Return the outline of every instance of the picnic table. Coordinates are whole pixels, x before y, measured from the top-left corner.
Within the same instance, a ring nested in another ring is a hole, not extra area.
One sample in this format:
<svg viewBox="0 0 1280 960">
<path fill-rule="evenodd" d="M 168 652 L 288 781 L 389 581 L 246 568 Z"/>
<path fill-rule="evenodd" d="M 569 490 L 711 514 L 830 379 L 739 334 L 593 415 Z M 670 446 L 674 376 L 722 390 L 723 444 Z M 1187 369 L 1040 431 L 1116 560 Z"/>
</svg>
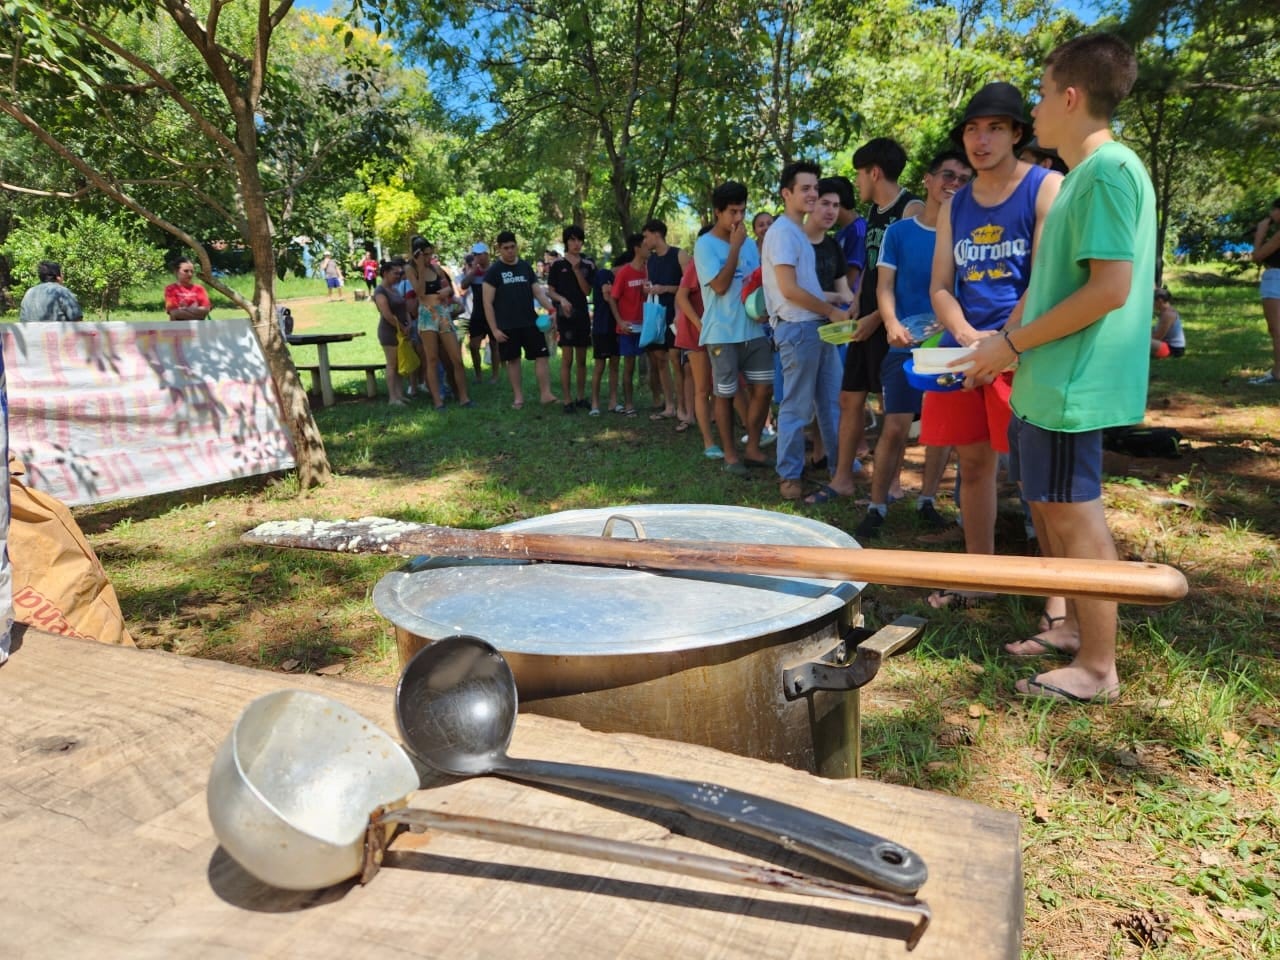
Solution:
<svg viewBox="0 0 1280 960">
<path fill-rule="evenodd" d="M 335 401 L 331 377 L 331 368 L 328 351 L 329 344 L 347 342 L 365 335 L 364 331 L 356 332 L 324 334 L 290 334 L 285 338 L 290 346 L 315 346 L 317 350 L 318 366 L 314 368 L 302 368 L 315 370 L 323 406 L 328 407 L 333 405 Z M 375 370 L 382 365 L 374 365 Z"/>
<path fill-rule="evenodd" d="M 431 833 L 398 836 L 381 870 L 366 887 L 351 882 L 311 894 L 276 890 L 251 878 L 218 846 L 208 819 L 204 788 L 215 751 L 248 701 L 286 686 L 321 691 L 394 731 L 391 688 L 240 667 L 158 652 L 130 650 L 51 636 L 28 629 L 0 674 L 0 866 L 7 879 L 3 898 L 5 957 L 187 958 L 260 956 L 322 958 L 384 957 L 687 957 L 1014 958 L 1021 951 L 1022 891 L 1018 818 L 952 797 L 864 780 L 828 781 L 785 767 L 694 746 L 630 735 L 592 733 L 566 721 L 521 714 L 511 750 L 512 755 L 575 760 L 715 782 L 792 802 L 897 840 L 922 854 L 931 874 L 919 894 L 932 908 L 934 921 L 912 955 L 900 939 L 908 922 L 848 904 L 739 888 L 633 867 Z M 436 784 L 412 795 L 415 806 L 576 831 L 662 847 L 812 870 L 812 864 L 765 843 L 642 806 L 479 777 Z"/>
</svg>

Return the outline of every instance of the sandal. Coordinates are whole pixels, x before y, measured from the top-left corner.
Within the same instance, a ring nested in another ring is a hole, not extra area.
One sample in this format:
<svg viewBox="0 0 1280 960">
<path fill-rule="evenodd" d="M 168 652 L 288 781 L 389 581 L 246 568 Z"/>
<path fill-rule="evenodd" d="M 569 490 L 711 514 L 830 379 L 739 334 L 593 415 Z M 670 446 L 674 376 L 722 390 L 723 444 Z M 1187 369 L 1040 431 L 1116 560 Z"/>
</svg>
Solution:
<svg viewBox="0 0 1280 960">
<path fill-rule="evenodd" d="M 827 483 L 814 493 L 804 499 L 805 506 L 818 506 L 827 504 L 845 496 L 845 495 L 836 490 Z"/>
<path fill-rule="evenodd" d="M 1066 616 L 1052 616 L 1047 614 L 1042 614 L 1038 622 L 1038 633 L 1046 633 L 1051 631 L 1059 624 L 1065 622 Z"/>
<path fill-rule="evenodd" d="M 688 420 L 680 420 L 675 427 L 675 433 L 682 433 L 688 430 L 692 426 L 692 422 Z"/>
<path fill-rule="evenodd" d="M 1015 684 L 1015 692 L 1024 699 L 1056 701 L 1085 705 L 1098 704 L 1105 705 L 1114 703 L 1119 699 L 1120 693 L 1119 687 L 1106 688 L 1089 697 L 1078 695 L 1052 684 L 1042 681 L 1039 674 Z"/>
<path fill-rule="evenodd" d="M 1035 659 L 1048 656 L 1069 660 L 1074 659 L 1075 653 L 1051 643 L 1038 636 L 1032 636 L 1010 644 L 1004 645 L 1005 652 L 1011 657 L 1017 659 Z M 1023 643 L 1032 644 L 1040 648 L 1038 651 L 1032 652 L 1015 653 L 1009 649 L 1010 646 Z"/>
</svg>

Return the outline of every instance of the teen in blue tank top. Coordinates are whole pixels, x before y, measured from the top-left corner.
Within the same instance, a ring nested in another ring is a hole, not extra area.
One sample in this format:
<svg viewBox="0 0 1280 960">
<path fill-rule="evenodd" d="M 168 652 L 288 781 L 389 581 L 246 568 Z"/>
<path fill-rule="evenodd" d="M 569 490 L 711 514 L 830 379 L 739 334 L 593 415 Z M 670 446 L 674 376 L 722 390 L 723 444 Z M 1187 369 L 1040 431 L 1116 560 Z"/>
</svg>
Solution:
<svg viewBox="0 0 1280 960">
<path fill-rule="evenodd" d="M 985 207 L 975 201 L 970 184 L 956 192 L 951 202 L 951 221 L 955 270 L 954 292 L 968 322 L 976 330 L 1000 330 L 1029 283 L 1036 218 L 1036 199 L 1041 183 L 1050 172 L 1044 168 L 1032 166 L 1009 198 L 994 207 Z M 940 346 L 955 347 L 960 343 L 947 331 L 940 340 Z"/>
</svg>

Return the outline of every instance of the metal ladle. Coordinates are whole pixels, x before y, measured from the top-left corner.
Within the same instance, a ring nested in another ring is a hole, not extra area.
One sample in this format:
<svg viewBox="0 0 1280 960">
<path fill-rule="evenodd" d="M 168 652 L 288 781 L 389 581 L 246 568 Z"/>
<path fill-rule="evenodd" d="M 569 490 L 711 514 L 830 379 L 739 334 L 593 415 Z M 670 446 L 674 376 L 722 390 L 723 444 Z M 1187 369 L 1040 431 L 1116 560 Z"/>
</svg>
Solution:
<svg viewBox="0 0 1280 960">
<path fill-rule="evenodd" d="M 215 833 L 226 852 L 257 879 L 285 890 L 317 890 L 356 876 L 365 883 L 377 873 L 395 824 L 408 824 L 485 840 L 620 863 L 773 891 L 832 899 L 907 912 L 914 920 L 905 938 L 908 949 L 914 947 L 930 922 L 929 908 L 918 899 L 776 868 L 520 824 L 404 808 L 407 797 L 418 787 L 418 774 L 406 753 L 381 729 L 338 701 L 305 690 L 280 690 L 249 703 L 216 754 L 207 789 L 208 813 Z"/>
<path fill-rule="evenodd" d="M 512 758 L 505 753 L 513 733 L 518 704 L 516 684 L 509 666 L 497 648 L 475 637 L 455 636 L 438 640 L 418 652 L 404 669 L 396 691 L 396 716 L 401 735 L 410 752 L 432 769 L 456 776 L 494 775 L 517 780 L 574 789 L 682 812 L 690 817 L 771 841 L 836 867 L 874 887 L 902 894 L 914 894 L 927 879 L 927 867 L 918 855 L 906 847 L 848 825 L 787 804 L 709 783 L 680 780 L 651 774 L 547 761 Z"/>
</svg>

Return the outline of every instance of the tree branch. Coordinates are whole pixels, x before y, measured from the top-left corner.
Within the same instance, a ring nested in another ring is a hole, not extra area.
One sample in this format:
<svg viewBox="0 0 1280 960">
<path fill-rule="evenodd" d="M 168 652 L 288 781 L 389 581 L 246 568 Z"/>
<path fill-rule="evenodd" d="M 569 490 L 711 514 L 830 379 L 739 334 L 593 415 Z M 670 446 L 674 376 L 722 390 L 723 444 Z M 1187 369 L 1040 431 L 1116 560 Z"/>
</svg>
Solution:
<svg viewBox="0 0 1280 960">
<path fill-rule="evenodd" d="M 24 187 L 6 182 L 0 180 L 0 189 L 8 192 L 67 200 L 74 200 L 88 194 L 93 187 L 87 186 L 70 193 L 66 192 L 46 190 Z"/>
<path fill-rule="evenodd" d="M 19 107 L 7 99 L 0 98 L 0 113 L 6 114 L 27 130 L 42 143 L 80 172 L 92 185 L 115 201 L 181 241 L 196 252 L 202 267 L 202 276 L 250 316 L 254 316 L 252 305 L 242 295 L 213 280 L 211 260 L 205 247 L 194 237 L 181 228 L 145 207 L 134 198 L 120 189 L 99 171 L 66 146 Z"/>
</svg>

